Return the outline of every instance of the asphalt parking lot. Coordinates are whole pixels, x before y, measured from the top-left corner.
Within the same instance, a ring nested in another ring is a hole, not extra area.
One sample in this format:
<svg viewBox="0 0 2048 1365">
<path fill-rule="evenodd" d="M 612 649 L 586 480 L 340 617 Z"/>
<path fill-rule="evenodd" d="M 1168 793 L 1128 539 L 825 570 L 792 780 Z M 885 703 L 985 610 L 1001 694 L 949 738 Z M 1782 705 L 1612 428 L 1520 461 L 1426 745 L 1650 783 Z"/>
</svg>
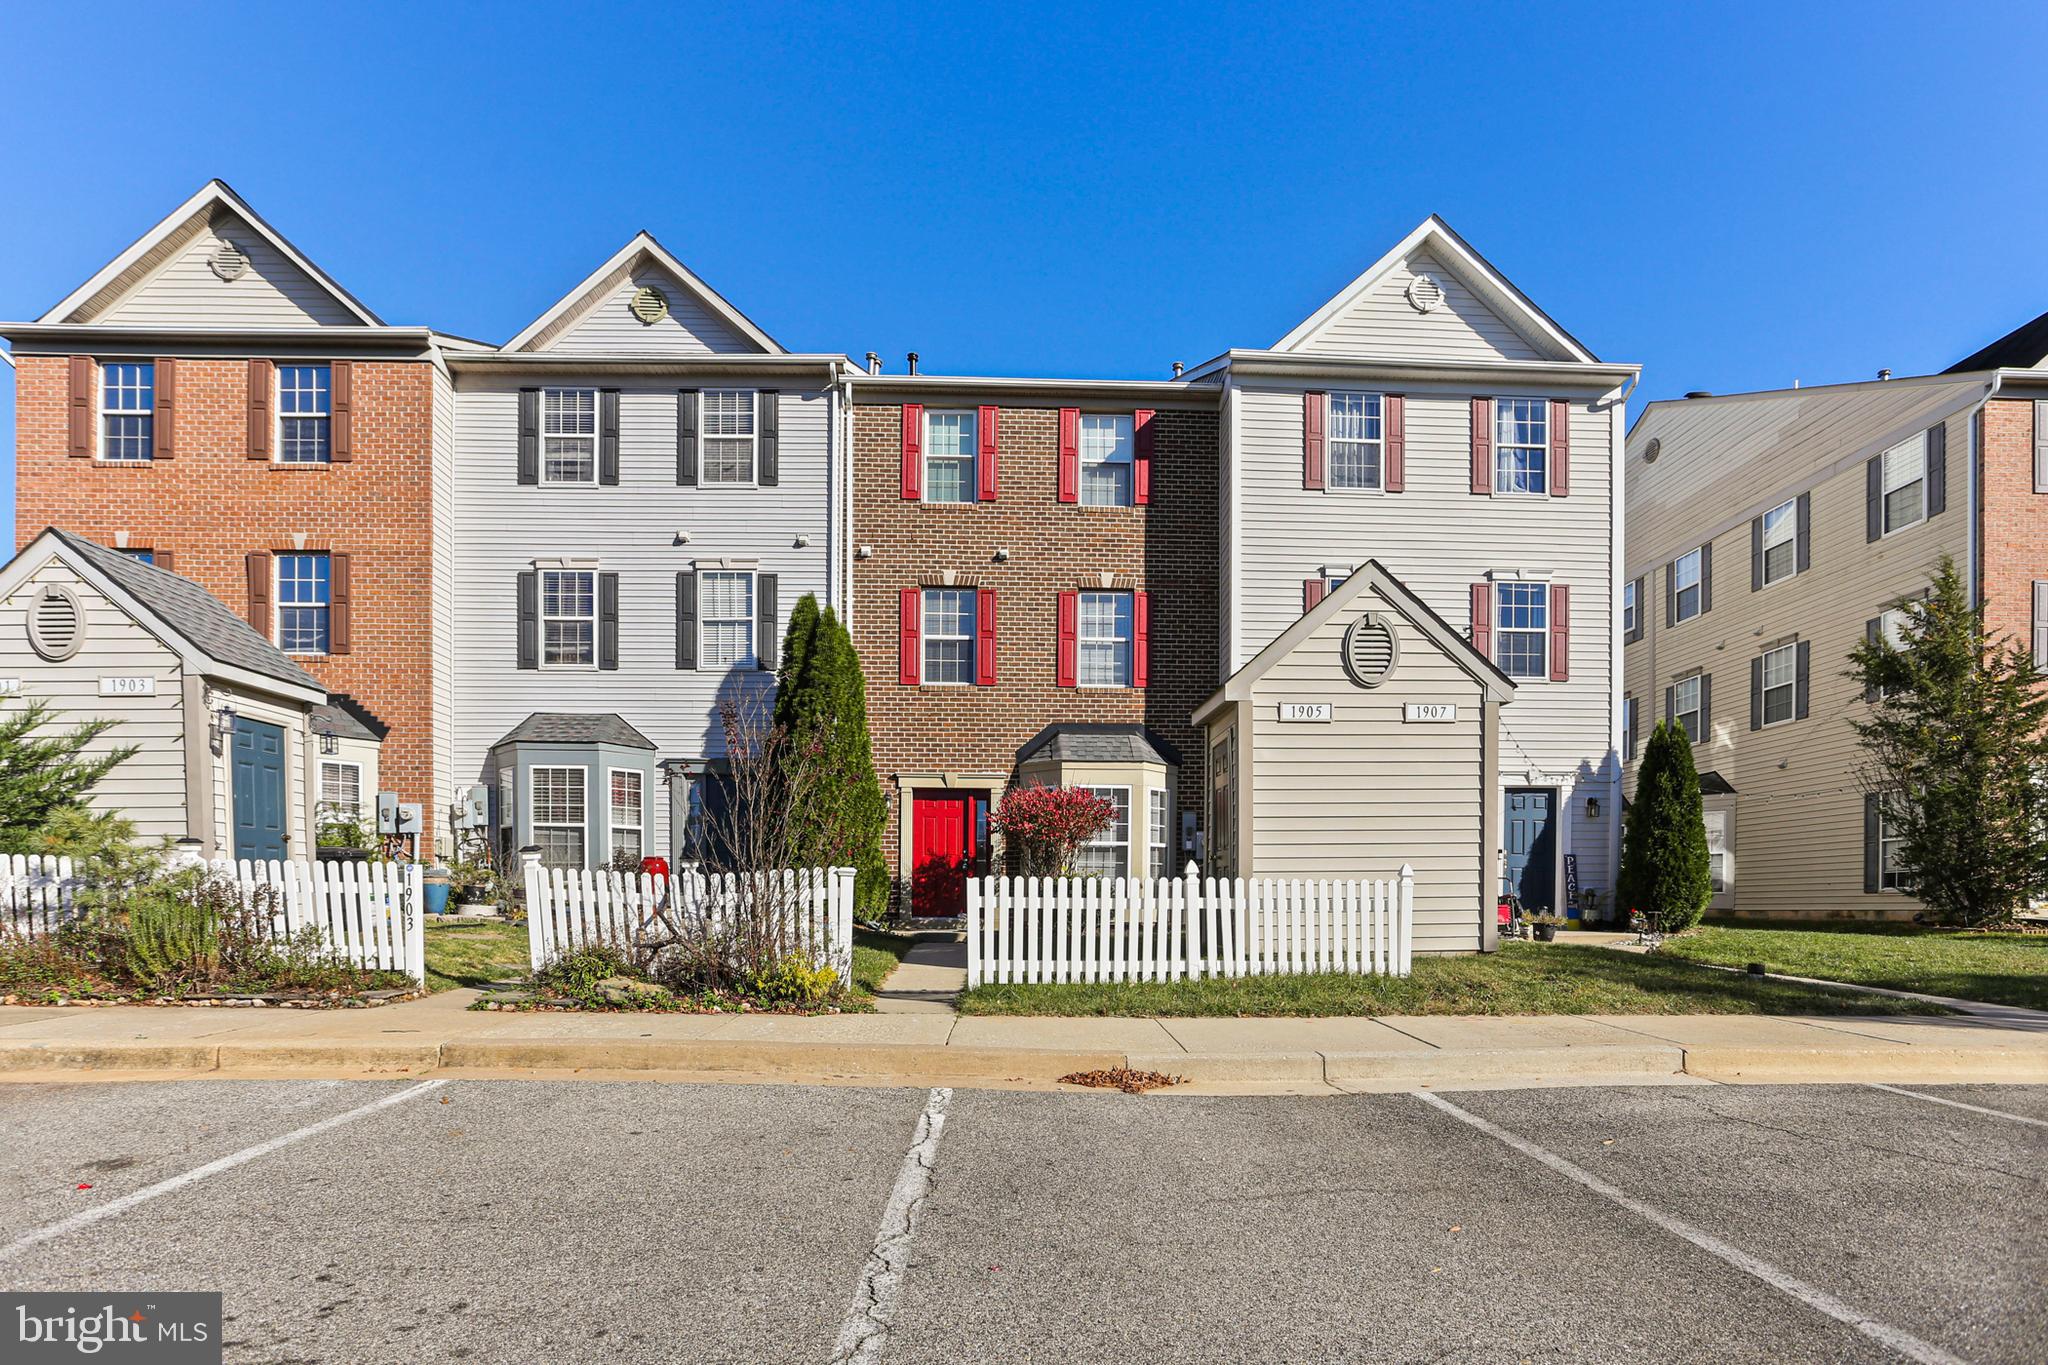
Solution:
<svg viewBox="0 0 2048 1365">
<path fill-rule="evenodd" d="M 573 1082 L 191 1082 L 0 1085 L 0 1289 L 221 1290 L 229 1361 L 901 1361 L 2041 1361 L 2048 1327 L 2048 1087 L 1689 1087 L 1530 1090 L 1324 1098 L 1178 1096 Z"/>
</svg>

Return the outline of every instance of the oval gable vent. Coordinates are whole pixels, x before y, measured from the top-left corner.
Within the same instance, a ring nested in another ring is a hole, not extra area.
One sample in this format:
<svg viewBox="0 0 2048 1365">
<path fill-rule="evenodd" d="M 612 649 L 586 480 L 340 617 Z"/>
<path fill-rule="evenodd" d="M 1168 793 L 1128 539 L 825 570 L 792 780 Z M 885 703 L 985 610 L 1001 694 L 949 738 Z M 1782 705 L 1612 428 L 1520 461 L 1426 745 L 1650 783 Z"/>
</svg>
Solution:
<svg viewBox="0 0 2048 1365">
<path fill-rule="evenodd" d="M 1381 685 L 1392 672 L 1398 662 L 1399 642 L 1391 624 L 1381 613 L 1369 612 L 1352 624 L 1343 637 L 1342 654 L 1344 668 L 1352 680 L 1361 687 L 1372 688 Z"/>
<path fill-rule="evenodd" d="M 41 657 L 53 661 L 66 659 L 77 653 L 83 642 L 83 613 L 77 598 L 69 589 L 55 585 L 42 588 L 33 600 L 28 617 L 28 632 L 31 645 Z"/>
</svg>

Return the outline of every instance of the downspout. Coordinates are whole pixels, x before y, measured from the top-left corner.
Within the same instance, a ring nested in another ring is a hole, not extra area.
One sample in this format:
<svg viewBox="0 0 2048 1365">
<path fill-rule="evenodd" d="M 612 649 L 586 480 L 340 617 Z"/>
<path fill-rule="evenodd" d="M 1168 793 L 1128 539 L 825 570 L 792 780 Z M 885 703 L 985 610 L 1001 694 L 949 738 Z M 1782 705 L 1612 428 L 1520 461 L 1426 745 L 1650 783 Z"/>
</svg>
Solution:
<svg viewBox="0 0 2048 1365">
<path fill-rule="evenodd" d="M 1619 607 L 1627 565 L 1625 553 L 1626 401 L 1641 379 L 1639 370 L 1617 395 L 1609 411 L 1612 470 L 1610 568 L 1610 604 L 1609 741 L 1613 757 L 1612 776 L 1607 785 L 1608 794 L 1606 828 L 1607 855 L 1606 888 L 1610 913 L 1614 912 L 1620 865 L 1624 784 L 1622 738 L 1625 677 L 1625 645 Z M 1637 601 L 1638 621 L 1646 620 L 1644 602 Z"/>
<path fill-rule="evenodd" d="M 851 635 L 854 626 L 853 615 L 854 597 L 852 586 L 855 529 L 853 449 L 853 386 L 851 361 L 835 360 L 837 420 L 837 458 L 834 469 L 836 483 L 840 491 L 841 506 L 837 520 L 840 534 L 836 552 L 839 562 L 838 591 L 841 621 Z"/>
<path fill-rule="evenodd" d="M 2002 387 L 2003 373 L 1995 370 L 1986 391 L 1966 427 L 1969 444 L 1969 477 L 1966 484 L 1966 565 L 1968 595 L 1973 606 L 1982 607 L 1981 585 L 1983 581 L 1981 560 L 1982 548 L 1980 517 L 1983 471 L 1982 426 L 1989 402 L 1998 395 Z"/>
</svg>

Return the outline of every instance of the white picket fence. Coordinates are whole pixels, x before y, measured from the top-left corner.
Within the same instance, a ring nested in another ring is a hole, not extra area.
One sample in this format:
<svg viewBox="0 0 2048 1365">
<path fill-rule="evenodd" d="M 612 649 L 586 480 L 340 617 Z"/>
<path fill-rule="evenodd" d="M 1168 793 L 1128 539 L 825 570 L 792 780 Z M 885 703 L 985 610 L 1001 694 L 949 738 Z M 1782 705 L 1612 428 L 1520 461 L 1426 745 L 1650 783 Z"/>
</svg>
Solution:
<svg viewBox="0 0 2048 1365">
<path fill-rule="evenodd" d="M 843 981 L 851 980 L 854 868 L 786 870 L 748 874 L 707 875 L 686 871 L 666 878 L 613 872 L 542 867 L 536 861 L 526 867 L 525 884 L 531 965 L 538 970 L 573 948 L 600 942 L 626 948 L 661 907 L 674 906 L 678 915 L 715 926 L 732 920 L 747 899 L 764 900 L 776 907 L 784 943 L 808 954 L 816 965 L 835 967 Z M 755 879 L 752 886 L 743 885 L 742 877 Z"/>
<path fill-rule="evenodd" d="M 1191 865 L 1188 876 L 1170 880 L 987 878 L 969 880 L 967 892 L 967 984 L 1162 981 L 1320 972 L 1409 975 L 1412 960 L 1413 872 L 1406 864 L 1393 879 L 1342 881 L 1199 878 Z"/>
<path fill-rule="evenodd" d="M 425 981 L 422 874 L 418 864 L 378 863 L 315 863 L 216 859 L 203 864 L 215 875 L 238 883 L 244 904 L 271 903 L 273 933 L 293 936 L 310 927 L 320 930 L 324 948 L 341 958 L 365 969 L 404 972 L 417 982 Z M 49 932 L 73 915 L 80 882 L 68 858 L 16 857 L 0 859 L 0 912 L 14 931 L 31 935 Z M 271 888 L 275 897 L 259 896 L 260 888 Z"/>
</svg>

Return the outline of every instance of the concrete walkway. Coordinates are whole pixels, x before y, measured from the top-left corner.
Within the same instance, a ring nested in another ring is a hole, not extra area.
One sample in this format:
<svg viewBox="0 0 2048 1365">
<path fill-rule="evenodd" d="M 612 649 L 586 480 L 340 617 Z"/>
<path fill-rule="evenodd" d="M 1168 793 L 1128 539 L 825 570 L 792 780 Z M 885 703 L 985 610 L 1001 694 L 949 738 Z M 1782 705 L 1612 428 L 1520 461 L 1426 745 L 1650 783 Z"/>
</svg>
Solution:
<svg viewBox="0 0 2048 1365">
<path fill-rule="evenodd" d="M 950 1016 L 956 1014 L 958 997 L 965 988 L 967 959 L 965 939 L 924 939 L 913 946 L 876 995 L 876 1010 L 883 1014 L 928 1014 Z"/>
</svg>

